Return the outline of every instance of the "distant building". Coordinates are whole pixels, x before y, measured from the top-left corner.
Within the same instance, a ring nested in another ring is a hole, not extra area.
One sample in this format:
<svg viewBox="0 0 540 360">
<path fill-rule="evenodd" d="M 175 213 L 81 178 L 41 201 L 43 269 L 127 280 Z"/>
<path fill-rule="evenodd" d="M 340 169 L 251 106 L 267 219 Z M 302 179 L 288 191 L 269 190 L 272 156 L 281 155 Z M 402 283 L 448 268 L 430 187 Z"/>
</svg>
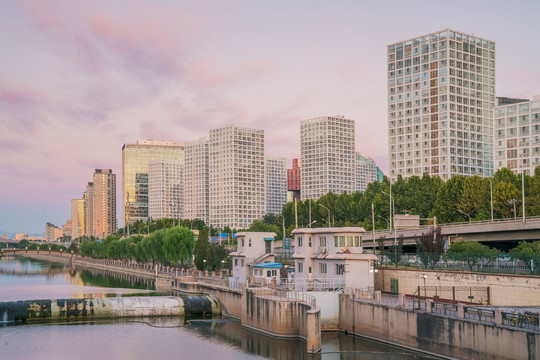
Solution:
<svg viewBox="0 0 540 360">
<path fill-rule="evenodd" d="M 367 156 L 356 152 L 356 157 L 357 161 L 356 166 L 356 191 L 365 191 L 369 183 L 376 181 L 383 182 L 383 175 L 382 171 L 378 168 L 374 160 Z"/>
<path fill-rule="evenodd" d="M 10 239 L 10 235 L 8 234 L 3 234 L 5 235 L 0 235 L 0 241 L 9 241 Z"/>
<path fill-rule="evenodd" d="M 28 239 L 28 234 L 26 233 L 16 233 L 14 239 L 16 241 L 25 240 L 23 239 Z"/>
<path fill-rule="evenodd" d="M 93 207 L 92 211 L 93 215 L 93 235 L 98 238 L 103 238 L 112 233 L 117 232 L 116 211 L 116 176 L 111 169 L 96 169 L 93 176 Z"/>
<path fill-rule="evenodd" d="M 149 161 L 155 159 L 175 159 L 184 157 L 184 149 L 180 142 L 165 141 L 139 140 L 134 144 L 124 144 L 122 148 L 122 210 L 124 227 L 126 222 L 132 223 L 138 220 L 146 221 L 148 218 L 148 175 Z"/>
<path fill-rule="evenodd" d="M 244 229 L 249 227 L 254 220 L 263 218 L 265 211 L 265 194 L 264 177 L 265 173 L 264 142 L 264 131 L 246 128 L 240 125 L 230 125 L 223 128 L 211 130 L 209 136 L 209 225 L 220 228 L 227 226 L 234 229 Z"/>
<path fill-rule="evenodd" d="M 69 218 L 64 225 L 62 227 L 62 232 L 64 237 L 68 236 L 71 237 L 71 228 L 72 228 L 71 224 L 71 220 Z"/>
<path fill-rule="evenodd" d="M 149 161 L 148 186 L 148 193 L 149 215 L 150 219 L 156 219 L 169 218 L 178 219 L 184 217 L 184 186 L 183 182 L 184 168 L 184 158 L 172 160 L 154 159 Z"/>
<path fill-rule="evenodd" d="M 46 223 L 46 241 L 49 242 L 54 242 L 63 237 L 63 233 L 61 229 L 57 226 L 51 223 Z"/>
<path fill-rule="evenodd" d="M 301 192 L 301 171 L 300 160 L 297 158 L 292 160 L 292 168 L 287 170 L 287 190 L 288 192 L 287 197 L 287 201 L 290 202 L 301 199 L 300 190 Z"/>
<path fill-rule="evenodd" d="M 93 182 L 88 182 L 86 189 L 86 201 L 84 202 L 85 216 L 84 215 L 85 221 L 85 236 L 92 237 L 90 236 L 95 236 L 94 229 L 94 186 Z"/>
<path fill-rule="evenodd" d="M 274 158 L 266 157 L 265 168 L 266 207 L 266 213 L 281 214 L 283 207 L 287 202 L 287 175 L 286 162 L 285 158 Z"/>
<path fill-rule="evenodd" d="M 507 97 L 497 97 L 497 106 L 501 106 L 506 105 L 519 103 L 523 102 L 527 102 L 530 100 L 528 99 L 511 98 Z"/>
<path fill-rule="evenodd" d="M 494 157 L 495 171 L 505 166 L 515 173 L 525 173 L 532 176 L 536 167 L 540 165 L 540 96 L 535 96 L 532 101 L 527 101 L 499 106 L 495 108 L 494 119 Z"/>
<path fill-rule="evenodd" d="M 71 199 L 71 232 L 72 240 L 86 235 L 86 192 L 83 194 L 81 199 Z"/>
<path fill-rule="evenodd" d="M 351 193 L 356 190 L 355 153 L 355 124 L 353 120 L 346 119 L 342 116 L 326 116 L 303 121 L 300 124 L 301 158 L 302 169 L 301 180 L 301 196 L 302 200 L 311 199 L 316 199 L 330 192 L 337 194 L 344 192 Z"/>
<path fill-rule="evenodd" d="M 184 187 L 185 193 L 189 195 L 184 197 L 184 217 L 188 219 L 200 219 L 209 225 L 209 140 L 207 136 L 194 141 L 185 143 Z"/>
</svg>

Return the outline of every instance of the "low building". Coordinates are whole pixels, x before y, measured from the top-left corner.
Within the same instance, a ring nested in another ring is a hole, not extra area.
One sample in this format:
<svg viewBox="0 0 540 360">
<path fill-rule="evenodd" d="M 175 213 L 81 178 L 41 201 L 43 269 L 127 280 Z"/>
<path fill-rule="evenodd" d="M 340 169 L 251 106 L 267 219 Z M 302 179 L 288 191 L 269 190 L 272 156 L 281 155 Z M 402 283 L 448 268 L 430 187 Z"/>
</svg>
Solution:
<svg viewBox="0 0 540 360">
<path fill-rule="evenodd" d="M 274 243 L 274 239 L 276 235 L 274 232 L 242 232 L 236 233 L 237 243 L 237 250 L 230 253 L 232 261 L 232 274 L 231 285 L 237 283 L 243 285 L 249 283 L 250 279 L 254 274 L 252 269 L 252 265 L 268 263 L 274 263 L 274 257 L 273 251 Z M 279 279 L 279 270 L 276 277 Z M 262 269 L 259 265 L 256 269 Z"/>
<path fill-rule="evenodd" d="M 293 257 L 295 264 L 294 277 L 290 285 L 297 291 L 310 291 L 339 290 L 348 288 L 363 289 L 372 289 L 374 285 L 373 266 L 376 256 L 363 253 L 362 236 L 366 231 L 361 227 L 331 227 L 329 228 L 301 228 L 293 230 L 295 249 Z"/>
</svg>

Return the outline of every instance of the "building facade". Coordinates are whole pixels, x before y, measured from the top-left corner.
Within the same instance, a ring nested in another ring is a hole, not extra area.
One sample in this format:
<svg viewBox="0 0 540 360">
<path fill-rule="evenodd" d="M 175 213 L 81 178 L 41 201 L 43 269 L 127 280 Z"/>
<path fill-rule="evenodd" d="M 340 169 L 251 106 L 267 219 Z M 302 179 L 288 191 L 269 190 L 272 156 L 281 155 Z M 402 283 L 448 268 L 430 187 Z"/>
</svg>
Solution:
<svg viewBox="0 0 540 360">
<path fill-rule="evenodd" d="M 292 168 L 287 170 L 287 190 L 288 192 L 287 197 L 287 201 L 292 202 L 290 201 L 300 200 L 301 198 L 300 192 L 301 188 L 301 170 L 300 159 L 297 158 L 292 160 Z"/>
<path fill-rule="evenodd" d="M 240 125 L 230 125 L 223 128 L 211 130 L 209 136 L 209 225 L 216 227 L 223 227 L 227 226 L 231 228 L 242 229 L 248 228 L 255 219 L 260 219 L 264 216 L 265 208 L 264 168 L 265 164 L 264 151 L 264 131 L 246 128 Z"/>
<path fill-rule="evenodd" d="M 188 219 L 202 219 L 207 225 L 209 222 L 209 140 L 207 136 L 194 141 L 185 143 L 184 187 L 185 193 L 190 195 L 184 198 L 184 217 Z"/>
<path fill-rule="evenodd" d="M 383 182 L 383 175 L 382 171 L 378 168 L 374 160 L 367 156 L 356 152 L 356 191 L 365 191 L 369 183 L 376 181 Z"/>
<path fill-rule="evenodd" d="M 51 223 L 46 223 L 46 241 L 49 242 L 54 242 L 63 237 L 64 233 L 63 235 L 62 229 L 61 229 L 57 226 Z"/>
<path fill-rule="evenodd" d="M 154 219 L 171 218 L 176 219 L 183 218 L 184 208 L 184 187 L 183 183 L 184 169 L 184 159 L 168 160 L 154 159 L 149 161 L 148 187 L 149 218 Z"/>
<path fill-rule="evenodd" d="M 89 237 L 95 236 L 94 231 L 94 186 L 93 182 L 88 182 L 86 189 L 85 215 L 85 235 Z"/>
<path fill-rule="evenodd" d="M 232 264 L 232 277 L 235 283 L 241 284 L 245 284 L 249 282 L 249 278 L 254 275 L 252 265 L 267 262 L 273 262 L 274 258 L 273 250 L 274 248 L 274 239 L 276 235 L 274 232 L 240 232 L 236 234 L 237 240 L 237 247 L 236 251 L 230 253 Z"/>
<path fill-rule="evenodd" d="M 180 143 L 167 141 L 139 140 L 134 144 L 124 144 L 122 148 L 122 207 L 123 223 L 132 223 L 138 220 L 146 221 L 148 218 L 148 173 L 149 161 L 153 159 L 175 159 L 184 157 L 184 148 Z"/>
<path fill-rule="evenodd" d="M 96 169 L 93 175 L 93 204 L 92 215 L 93 219 L 92 232 L 94 237 L 103 238 L 112 233 L 117 232 L 116 209 L 116 176 L 111 169 Z"/>
<path fill-rule="evenodd" d="M 405 177 L 426 173 L 447 180 L 454 174 L 491 176 L 493 172 L 493 143 L 492 128 L 493 110 L 495 106 L 495 43 L 489 40 L 448 29 L 388 45 L 387 49 L 388 71 L 388 122 L 390 179 L 395 180 L 398 175 Z"/>
<path fill-rule="evenodd" d="M 532 101 L 516 102 L 496 107 L 494 114 L 494 132 L 495 152 L 494 156 L 495 170 L 506 167 L 516 173 L 525 173 L 532 176 L 536 167 L 540 165 L 540 96 L 535 96 Z"/>
<path fill-rule="evenodd" d="M 302 174 L 301 175 L 301 200 L 316 199 L 330 192 L 339 194 L 344 191 L 350 193 L 354 192 L 356 187 L 355 158 L 355 125 L 353 120 L 346 119 L 342 116 L 329 117 L 325 116 L 308 120 L 301 121 L 300 128 Z"/>
<path fill-rule="evenodd" d="M 82 199 L 71 199 L 71 232 L 72 240 L 86 235 L 86 193 L 83 193 Z"/>
<path fill-rule="evenodd" d="M 266 157 L 265 164 L 265 177 L 266 199 L 266 213 L 280 214 L 287 201 L 287 171 L 285 158 L 274 158 Z"/>
</svg>

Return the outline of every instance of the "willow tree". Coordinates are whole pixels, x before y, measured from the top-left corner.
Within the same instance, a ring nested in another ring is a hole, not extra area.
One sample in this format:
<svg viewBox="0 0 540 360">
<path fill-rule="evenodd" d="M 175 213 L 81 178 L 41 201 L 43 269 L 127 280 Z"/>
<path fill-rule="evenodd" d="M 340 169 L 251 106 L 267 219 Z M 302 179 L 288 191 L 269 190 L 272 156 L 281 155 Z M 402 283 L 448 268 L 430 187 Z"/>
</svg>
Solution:
<svg viewBox="0 0 540 360">
<path fill-rule="evenodd" d="M 173 227 L 166 232 L 163 238 L 163 252 L 167 260 L 172 263 L 176 263 L 180 262 L 183 268 L 185 262 L 189 262 L 193 253 L 195 241 L 194 238 L 194 233 L 186 227 Z"/>
</svg>

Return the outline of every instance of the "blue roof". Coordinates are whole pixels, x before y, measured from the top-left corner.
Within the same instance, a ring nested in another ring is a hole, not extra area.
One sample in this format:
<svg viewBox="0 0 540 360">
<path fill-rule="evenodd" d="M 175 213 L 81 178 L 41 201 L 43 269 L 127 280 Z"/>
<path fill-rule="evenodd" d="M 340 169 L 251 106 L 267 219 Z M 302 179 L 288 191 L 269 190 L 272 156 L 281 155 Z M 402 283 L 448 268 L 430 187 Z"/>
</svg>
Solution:
<svg viewBox="0 0 540 360">
<path fill-rule="evenodd" d="M 262 268 L 282 268 L 282 263 L 269 262 L 267 263 L 254 264 L 250 265 L 253 267 Z"/>
</svg>

